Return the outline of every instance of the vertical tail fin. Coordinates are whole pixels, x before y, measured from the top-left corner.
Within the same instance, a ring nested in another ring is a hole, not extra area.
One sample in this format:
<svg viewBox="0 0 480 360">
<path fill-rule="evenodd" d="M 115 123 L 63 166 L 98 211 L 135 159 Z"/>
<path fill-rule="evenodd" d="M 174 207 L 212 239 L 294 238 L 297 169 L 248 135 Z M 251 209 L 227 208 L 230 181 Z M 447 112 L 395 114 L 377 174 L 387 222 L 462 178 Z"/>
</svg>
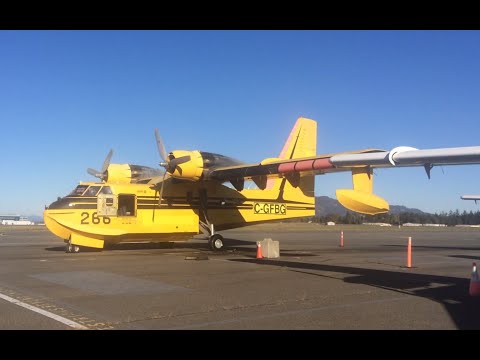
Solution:
<svg viewBox="0 0 480 360">
<path fill-rule="evenodd" d="M 300 117 L 290 133 L 279 156 L 280 159 L 290 159 L 313 156 L 316 156 L 316 143 L 317 125 L 316 121 L 306 118 Z"/>
<path fill-rule="evenodd" d="M 307 157 L 312 157 L 316 155 L 317 125 L 316 121 L 307 118 L 299 117 L 288 137 L 279 156 L 280 159 L 291 159 Z M 282 193 L 282 197 L 286 200 L 301 200 L 310 203 L 314 203 L 314 185 L 315 187 L 314 175 L 310 174 L 290 173 L 286 179 L 274 179 L 267 181 L 267 189 L 277 189 Z M 283 188 L 280 184 L 285 181 Z"/>
<path fill-rule="evenodd" d="M 266 202 L 282 207 L 283 211 L 281 215 L 266 213 L 260 217 L 257 213 L 253 214 L 252 221 L 258 221 L 313 216 L 315 215 L 314 173 L 289 172 L 288 174 L 281 174 L 277 177 L 272 177 L 267 180 L 267 184 L 265 190 L 244 190 L 243 193 L 249 199 L 253 200 L 253 206 L 260 206 L 261 203 Z M 317 126 L 314 120 L 303 118 L 299 118 L 295 124 L 278 158 L 285 160 L 316 156 L 316 142 Z M 249 214 L 245 214 L 244 217 L 249 217 Z M 271 159 L 275 161 L 279 159 Z"/>
</svg>

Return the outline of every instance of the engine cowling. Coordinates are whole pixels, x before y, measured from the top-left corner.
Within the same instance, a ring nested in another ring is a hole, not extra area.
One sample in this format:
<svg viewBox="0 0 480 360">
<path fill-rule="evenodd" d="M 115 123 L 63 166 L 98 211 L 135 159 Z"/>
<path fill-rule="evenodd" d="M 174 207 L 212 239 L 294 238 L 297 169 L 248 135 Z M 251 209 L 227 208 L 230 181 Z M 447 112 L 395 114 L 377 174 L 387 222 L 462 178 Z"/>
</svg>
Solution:
<svg viewBox="0 0 480 360">
<path fill-rule="evenodd" d="M 187 180 L 194 181 L 198 181 L 202 176 L 204 168 L 204 163 L 202 155 L 199 151 L 193 151 L 177 150 L 170 153 L 168 159 L 169 157 L 167 171 L 172 177 Z M 181 163 L 175 164 L 176 160 L 182 161 Z"/>
<path fill-rule="evenodd" d="M 186 180 L 195 181 L 201 180 L 205 172 L 220 167 L 226 167 L 240 165 L 243 163 L 235 159 L 222 155 L 213 153 L 197 151 L 176 150 L 169 154 L 167 163 L 165 164 L 167 171 L 172 177 Z"/>
<path fill-rule="evenodd" d="M 122 184 L 135 183 L 143 179 L 146 179 L 162 175 L 161 170 L 139 165 L 129 164 L 110 164 L 107 169 L 105 178 L 105 182 L 112 183 Z"/>
</svg>

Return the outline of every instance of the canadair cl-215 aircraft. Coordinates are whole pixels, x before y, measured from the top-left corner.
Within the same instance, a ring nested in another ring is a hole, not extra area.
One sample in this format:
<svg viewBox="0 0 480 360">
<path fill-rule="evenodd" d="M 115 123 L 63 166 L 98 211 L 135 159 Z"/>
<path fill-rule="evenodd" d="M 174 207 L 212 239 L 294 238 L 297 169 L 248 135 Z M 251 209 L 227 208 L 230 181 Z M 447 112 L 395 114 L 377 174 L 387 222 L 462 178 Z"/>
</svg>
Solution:
<svg viewBox="0 0 480 360">
<path fill-rule="evenodd" d="M 264 159 L 258 163 L 247 164 L 222 155 L 200 151 L 177 150 L 167 153 L 157 130 L 155 134 L 164 172 L 144 166 L 124 164 L 110 164 L 111 151 L 107 157 L 101 171 L 88 169 L 89 173 L 100 178 L 101 182 L 82 182 L 68 195 L 50 204 L 44 211 L 44 221 L 50 231 L 65 241 L 67 252 L 78 252 L 80 247 L 103 248 L 105 244 L 122 242 L 186 240 L 202 232 L 208 237 L 210 249 L 219 250 L 224 246 L 223 237 L 216 232 L 252 224 L 298 217 L 315 216 L 314 175 L 345 171 L 351 171 L 354 189 L 336 189 L 336 198 L 346 209 L 365 214 L 376 214 L 389 212 L 388 202 L 373 193 L 373 169 L 387 167 L 424 166 L 429 178 L 431 168 L 435 165 L 480 164 L 480 146 L 420 150 L 410 147 L 401 146 L 388 151 L 377 149 L 368 149 L 321 155 L 316 155 L 317 123 L 311 119 L 299 118 L 293 128 L 278 157 Z M 257 189 L 245 189 L 245 180 L 251 180 L 257 185 Z"/>
</svg>

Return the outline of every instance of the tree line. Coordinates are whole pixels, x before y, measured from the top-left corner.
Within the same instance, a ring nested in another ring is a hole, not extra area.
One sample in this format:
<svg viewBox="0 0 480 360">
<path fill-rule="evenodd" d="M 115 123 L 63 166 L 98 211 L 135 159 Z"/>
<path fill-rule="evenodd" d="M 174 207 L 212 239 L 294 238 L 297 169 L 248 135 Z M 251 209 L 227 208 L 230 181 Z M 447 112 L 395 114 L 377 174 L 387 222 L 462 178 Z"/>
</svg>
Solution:
<svg viewBox="0 0 480 360">
<path fill-rule="evenodd" d="M 401 225 L 407 223 L 432 224 L 445 224 L 446 226 L 465 225 L 480 225 L 480 211 L 474 212 L 463 211 L 461 214 L 458 209 L 456 211 L 442 212 L 438 214 L 405 212 L 397 214 L 392 214 L 388 213 L 375 215 L 367 215 L 350 212 L 348 212 L 344 215 L 334 214 L 330 214 L 323 216 L 318 216 L 303 218 L 299 221 L 306 222 L 315 222 L 319 223 L 334 222 L 337 224 L 361 224 L 366 222 L 379 223 L 386 223 L 394 225 Z"/>
</svg>

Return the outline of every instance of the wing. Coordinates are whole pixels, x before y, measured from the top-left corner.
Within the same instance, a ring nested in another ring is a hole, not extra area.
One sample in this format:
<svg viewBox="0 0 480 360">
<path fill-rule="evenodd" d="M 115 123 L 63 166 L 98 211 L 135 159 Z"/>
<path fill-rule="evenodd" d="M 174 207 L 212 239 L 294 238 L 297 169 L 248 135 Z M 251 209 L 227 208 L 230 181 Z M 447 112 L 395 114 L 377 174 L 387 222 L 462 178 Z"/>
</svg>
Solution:
<svg viewBox="0 0 480 360">
<path fill-rule="evenodd" d="M 280 160 L 276 159 L 266 159 L 260 163 L 216 168 L 205 175 L 207 179 L 223 181 L 234 180 L 241 178 L 246 179 L 253 179 L 260 176 L 274 177 L 286 175 L 290 173 L 307 173 L 322 174 L 331 172 L 348 171 L 359 168 L 374 168 L 424 166 L 429 178 L 431 168 L 436 165 L 480 164 L 480 146 L 449 148 L 427 149 L 421 150 L 409 147 L 401 146 L 388 151 L 376 149 L 368 149 L 356 151 L 322 155 L 312 157 Z"/>
<path fill-rule="evenodd" d="M 373 193 L 373 178 L 372 173 L 374 168 L 417 166 L 424 166 L 429 178 L 431 168 L 436 165 L 480 164 L 480 146 L 474 147 L 444 148 L 420 150 L 408 147 L 398 147 L 388 151 L 369 149 L 348 153 L 341 153 L 302 158 L 279 160 L 271 161 L 267 159 L 258 164 L 245 165 L 222 168 L 217 168 L 206 174 L 208 178 L 223 181 L 230 181 L 235 188 L 240 191 L 243 189 L 244 179 L 252 179 L 260 189 L 265 189 L 267 185 L 267 178 L 276 177 L 285 177 L 294 188 L 300 184 L 300 178 L 312 174 L 322 174 L 341 171 L 351 171 L 352 175 L 353 189 L 336 189 L 337 200 L 345 207 L 350 210 L 366 214 L 377 214 L 387 212 L 389 208 L 388 202 Z"/>
<path fill-rule="evenodd" d="M 373 168 L 424 166 L 428 177 L 433 166 L 442 165 L 480 164 L 480 146 L 451 148 L 444 148 L 420 150 L 412 147 L 400 146 L 389 151 L 378 149 L 368 149 L 330 154 L 316 155 L 317 125 L 314 120 L 300 117 L 292 129 L 278 157 L 265 159 L 258 163 L 246 164 L 222 155 L 203 152 L 178 150 L 169 153 L 167 171 L 174 178 L 189 181 L 197 181 L 202 180 L 224 182 L 229 181 L 239 191 L 243 191 L 245 179 L 252 179 L 261 190 L 281 189 L 279 184 L 288 184 L 288 189 L 293 189 L 290 194 L 285 190 L 278 196 L 303 197 L 311 199 L 314 195 L 314 175 L 345 171 L 352 171 L 353 189 L 336 189 L 337 200 L 345 207 L 351 210 L 367 214 L 388 212 L 389 206 L 386 201 L 373 193 Z M 281 182 L 274 180 L 281 178 Z"/>
<path fill-rule="evenodd" d="M 462 198 L 460 199 L 467 200 L 475 200 L 475 202 L 478 200 L 480 200 L 480 195 L 464 195 L 460 197 Z"/>
</svg>

